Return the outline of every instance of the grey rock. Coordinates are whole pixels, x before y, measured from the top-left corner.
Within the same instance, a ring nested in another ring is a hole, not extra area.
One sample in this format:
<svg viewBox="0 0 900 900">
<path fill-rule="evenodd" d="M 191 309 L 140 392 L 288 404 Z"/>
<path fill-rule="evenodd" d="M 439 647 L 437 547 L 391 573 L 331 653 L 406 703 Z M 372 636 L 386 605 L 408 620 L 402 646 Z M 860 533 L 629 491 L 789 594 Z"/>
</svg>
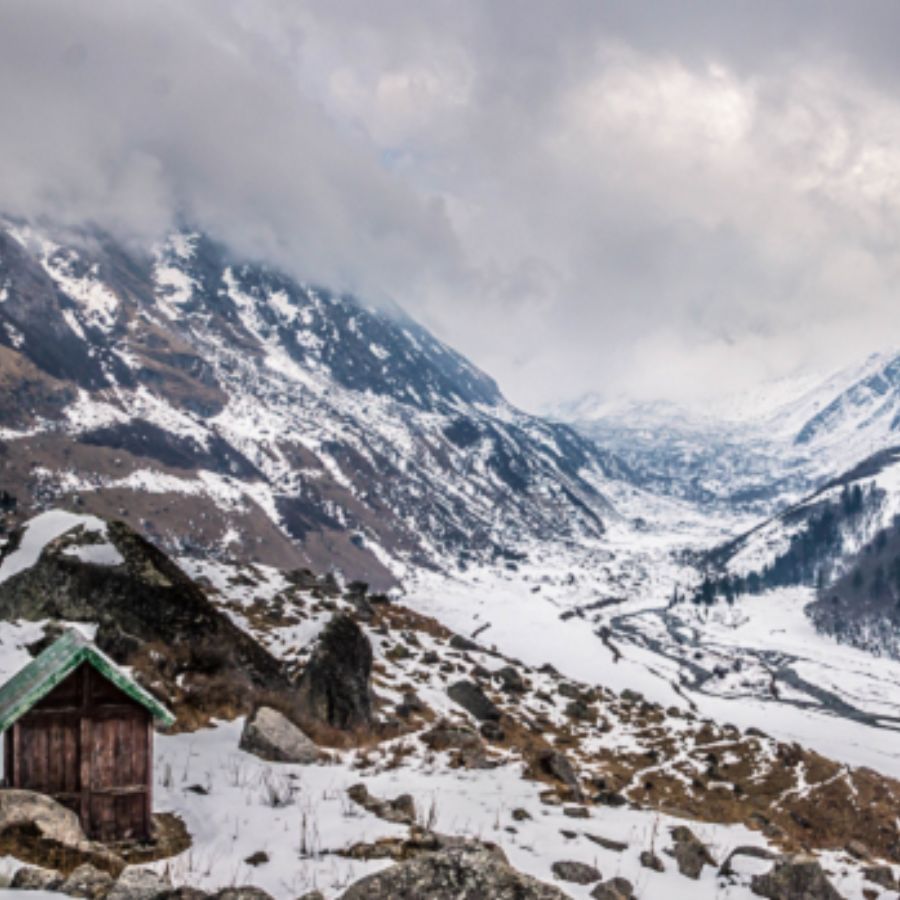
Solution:
<svg viewBox="0 0 900 900">
<path fill-rule="evenodd" d="M 773 860 L 777 858 L 777 854 L 767 848 L 750 845 L 745 846 L 740 846 L 732 850 L 719 869 L 719 875 L 727 877 L 734 874 L 732 863 L 736 857 L 746 857 L 767 860 Z"/>
<path fill-rule="evenodd" d="M 765 874 L 753 876 L 751 883 L 751 891 L 758 896 L 776 900 L 844 900 L 831 884 L 817 860 L 811 857 L 796 856 L 782 858 L 776 861 L 771 871 Z"/>
<path fill-rule="evenodd" d="M 639 858 L 640 865 L 657 872 L 665 872 L 665 866 L 661 858 L 655 853 L 649 850 L 641 851 Z"/>
<path fill-rule="evenodd" d="M 370 727 L 373 720 L 373 704 L 371 684 L 372 652 L 371 644 L 356 622 L 347 614 L 337 613 L 331 620 L 320 635 L 317 645 L 297 684 L 297 698 L 300 711 L 314 721 L 342 730 L 352 730 Z"/>
<path fill-rule="evenodd" d="M 341 895 L 342 900 L 462 900 L 568 900 L 565 894 L 554 887 L 538 881 L 511 868 L 500 850 L 481 847 L 471 850 L 458 848 L 425 855 L 366 877 L 357 882 Z"/>
<path fill-rule="evenodd" d="M 447 693 L 450 698 L 473 716 L 479 721 L 496 720 L 500 719 L 500 711 L 487 696 L 481 687 L 472 681 L 463 680 L 453 684 L 447 689 Z"/>
<path fill-rule="evenodd" d="M 563 814 L 569 818 L 584 819 L 590 818 L 590 813 L 587 807 L 583 806 L 568 806 L 563 808 Z"/>
<path fill-rule="evenodd" d="M 633 887 L 630 881 L 621 877 L 615 877 L 595 886 L 590 895 L 593 900 L 634 900 Z"/>
<path fill-rule="evenodd" d="M 107 900 L 158 900 L 168 894 L 172 888 L 171 883 L 151 870 L 139 868 L 127 868 L 121 874 L 115 884 L 107 895 Z"/>
<path fill-rule="evenodd" d="M 392 800 L 382 800 L 371 795 L 364 784 L 358 783 L 347 789 L 348 797 L 371 813 L 388 822 L 411 825 L 415 824 L 416 818 L 415 802 L 410 794 L 403 794 Z"/>
<path fill-rule="evenodd" d="M 698 879 L 705 865 L 716 866 L 716 863 L 706 846 L 698 839 L 690 829 L 685 826 L 678 826 L 671 830 L 674 844 L 671 854 L 675 859 L 681 874 L 692 879 Z"/>
<path fill-rule="evenodd" d="M 318 890 L 314 890 L 306 893 L 300 896 L 297 900 L 326 900 L 325 896 Z"/>
<path fill-rule="evenodd" d="M 608 850 L 615 852 L 623 852 L 628 849 L 628 844 L 624 842 L 615 841 L 596 834 L 585 832 L 584 835 L 590 841 Z"/>
<path fill-rule="evenodd" d="M 577 795 L 581 794 L 579 782 L 571 763 L 565 755 L 559 751 L 553 750 L 546 750 L 539 753 L 535 760 L 537 767 L 542 773 L 551 777 L 571 788 Z"/>
<path fill-rule="evenodd" d="M 25 866 L 16 870 L 10 882 L 10 888 L 20 890 L 47 891 L 52 892 L 58 890 L 65 878 L 59 871 L 33 866 Z"/>
<path fill-rule="evenodd" d="M 863 878 L 888 890 L 898 891 L 898 884 L 891 867 L 887 865 L 880 865 L 867 867 L 862 870 Z"/>
<path fill-rule="evenodd" d="M 552 864 L 551 871 L 557 879 L 582 885 L 591 884 L 601 879 L 602 875 L 594 866 L 576 861 L 560 861 Z"/>
<path fill-rule="evenodd" d="M 485 745 L 479 735 L 470 728 L 450 723 L 445 720 L 441 720 L 420 738 L 431 749 L 439 752 L 451 750 L 457 752 L 459 761 L 466 769 L 479 769 L 486 768 L 488 764 Z"/>
<path fill-rule="evenodd" d="M 112 876 L 88 863 L 84 863 L 73 870 L 59 888 L 59 892 L 73 897 L 90 898 L 94 900 L 105 897 L 111 890 L 114 884 Z"/>
<path fill-rule="evenodd" d="M 263 706 L 256 710 L 251 717 L 246 720 L 240 739 L 240 748 L 267 761 L 304 764 L 311 764 L 318 760 L 318 748 L 298 727 L 277 710 Z"/>
<path fill-rule="evenodd" d="M 518 670 L 511 666 L 504 666 L 493 674 L 500 682 L 502 690 L 512 693 L 522 693 L 526 691 L 526 686 L 522 677 Z"/>
</svg>

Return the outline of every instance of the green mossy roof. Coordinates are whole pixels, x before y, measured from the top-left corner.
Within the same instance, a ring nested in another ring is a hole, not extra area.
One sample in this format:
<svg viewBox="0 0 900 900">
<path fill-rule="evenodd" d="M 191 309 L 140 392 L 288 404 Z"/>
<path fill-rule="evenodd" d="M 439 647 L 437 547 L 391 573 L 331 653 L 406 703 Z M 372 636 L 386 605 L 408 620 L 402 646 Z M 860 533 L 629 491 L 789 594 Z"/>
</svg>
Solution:
<svg viewBox="0 0 900 900">
<path fill-rule="evenodd" d="M 76 630 L 69 630 L 9 680 L 0 687 L 0 733 L 6 730 L 63 680 L 83 662 L 87 662 L 136 702 L 143 706 L 166 727 L 174 722 L 172 714 L 146 691 L 119 669 L 113 661 Z"/>
</svg>

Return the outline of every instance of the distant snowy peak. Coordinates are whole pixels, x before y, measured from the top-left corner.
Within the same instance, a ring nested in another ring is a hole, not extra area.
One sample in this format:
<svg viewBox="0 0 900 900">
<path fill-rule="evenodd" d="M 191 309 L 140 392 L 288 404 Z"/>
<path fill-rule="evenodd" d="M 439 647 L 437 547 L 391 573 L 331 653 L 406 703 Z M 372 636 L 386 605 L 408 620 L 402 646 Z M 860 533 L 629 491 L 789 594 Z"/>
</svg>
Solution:
<svg viewBox="0 0 900 900">
<path fill-rule="evenodd" d="M 767 512 L 792 500 L 872 454 L 900 442 L 900 356 L 896 352 L 872 355 L 860 364 L 825 375 L 809 373 L 781 379 L 714 403 L 682 405 L 666 401 L 643 402 L 591 394 L 557 408 L 552 413 L 623 458 L 647 488 L 698 502 Z"/>
</svg>

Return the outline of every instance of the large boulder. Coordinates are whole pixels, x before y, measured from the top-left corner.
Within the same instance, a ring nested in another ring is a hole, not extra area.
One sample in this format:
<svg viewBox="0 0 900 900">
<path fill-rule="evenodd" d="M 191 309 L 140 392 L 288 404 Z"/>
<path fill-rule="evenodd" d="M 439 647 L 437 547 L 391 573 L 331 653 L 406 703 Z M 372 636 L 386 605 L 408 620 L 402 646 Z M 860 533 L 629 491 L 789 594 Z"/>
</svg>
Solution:
<svg viewBox="0 0 900 900">
<path fill-rule="evenodd" d="M 373 703 L 370 679 L 373 659 L 371 644 L 356 622 L 347 614 L 337 613 L 322 632 L 317 645 L 297 684 L 297 702 L 300 713 L 315 722 L 342 730 L 365 729 L 373 723 Z"/>
<path fill-rule="evenodd" d="M 267 761 L 303 764 L 311 764 L 318 760 L 318 748 L 298 727 L 277 710 L 264 706 L 257 709 L 244 725 L 240 741 L 240 748 Z"/>
<path fill-rule="evenodd" d="M 751 883 L 751 891 L 758 896 L 776 900 L 842 900 L 841 896 L 831 884 L 817 860 L 811 857 L 797 856 L 779 859 L 767 874 L 753 876 Z"/>
<path fill-rule="evenodd" d="M 0 854 L 7 853 L 25 861 L 42 866 L 50 866 L 66 873 L 87 862 L 117 876 L 125 864 L 120 857 L 104 846 L 88 840 L 75 813 L 43 794 L 20 789 L 2 789 L 0 793 Z"/>
<path fill-rule="evenodd" d="M 460 847 L 424 855 L 361 879 L 341 895 L 341 900 L 478 900 L 568 900 L 567 895 L 556 888 L 522 874 L 511 868 L 500 850 L 480 846 L 469 848 Z"/>
</svg>

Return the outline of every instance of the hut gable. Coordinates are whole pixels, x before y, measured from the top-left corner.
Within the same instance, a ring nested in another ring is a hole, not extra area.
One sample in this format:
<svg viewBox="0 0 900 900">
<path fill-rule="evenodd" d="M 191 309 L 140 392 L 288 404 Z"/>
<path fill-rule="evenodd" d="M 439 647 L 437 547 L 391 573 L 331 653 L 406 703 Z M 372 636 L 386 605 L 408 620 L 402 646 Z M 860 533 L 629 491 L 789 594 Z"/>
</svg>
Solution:
<svg viewBox="0 0 900 900">
<path fill-rule="evenodd" d="M 46 793 L 78 814 L 85 832 L 92 838 L 109 841 L 147 839 L 151 834 L 152 801 L 153 719 L 167 725 L 174 721 L 170 713 L 78 632 L 69 631 L 0 688 L 0 731 L 4 732 L 4 773 L 7 786 Z"/>
<path fill-rule="evenodd" d="M 142 706 L 165 727 L 173 724 L 174 718 L 167 709 L 129 677 L 107 656 L 78 631 L 69 630 L 0 688 L 0 733 L 4 732 L 18 719 L 48 694 L 85 661 L 129 697 Z"/>
</svg>

